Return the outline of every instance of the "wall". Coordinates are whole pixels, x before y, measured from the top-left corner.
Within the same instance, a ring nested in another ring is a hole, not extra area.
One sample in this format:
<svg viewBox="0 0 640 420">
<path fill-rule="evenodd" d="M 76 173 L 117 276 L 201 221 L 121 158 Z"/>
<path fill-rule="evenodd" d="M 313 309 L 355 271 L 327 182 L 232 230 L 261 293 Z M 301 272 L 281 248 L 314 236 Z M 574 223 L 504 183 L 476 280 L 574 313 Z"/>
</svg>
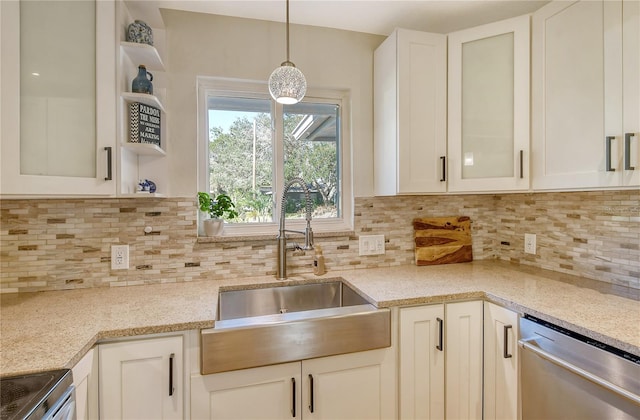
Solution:
<svg viewBox="0 0 640 420">
<path fill-rule="evenodd" d="M 214 243 L 197 243 L 195 200 L 175 199 L 79 199 L 75 200 L 0 200 L 0 292 L 15 292 L 74 288 L 128 286 L 148 283 L 217 280 L 234 277 L 275 274 L 276 257 L 275 240 Z M 369 268 L 413 263 L 412 218 L 419 216 L 468 215 L 472 220 L 473 253 L 475 259 L 498 258 L 640 289 L 640 191 L 629 190 L 593 192 L 481 195 L 458 195 L 355 198 L 355 236 L 316 239 L 323 246 L 328 270 Z M 358 256 L 358 234 L 385 234 L 387 253 L 381 256 Z M 110 245 L 116 243 L 130 244 L 130 270 L 110 271 Z M 305 256 L 289 257 L 289 275 L 311 271 L 312 253 Z M 537 234 L 538 252 L 535 256 L 522 253 L 524 232 Z M 144 226 L 152 226 L 153 232 L 144 234 Z"/>
<path fill-rule="evenodd" d="M 171 196 L 194 196 L 197 190 L 197 101 L 196 76 L 208 76 L 262 81 L 266 83 L 272 71 L 285 60 L 285 27 L 282 23 L 169 10 L 163 10 L 162 15 L 165 23 L 167 42 L 166 54 L 168 99 L 167 104 L 169 173 L 181 175 L 171 180 Z M 317 88 L 345 89 L 350 91 L 351 105 L 351 137 L 352 145 L 354 190 L 355 196 L 369 196 L 373 194 L 373 121 L 373 51 L 385 38 L 381 36 L 326 28 L 298 25 L 290 25 L 291 59 L 303 72 L 310 87 Z"/>
</svg>

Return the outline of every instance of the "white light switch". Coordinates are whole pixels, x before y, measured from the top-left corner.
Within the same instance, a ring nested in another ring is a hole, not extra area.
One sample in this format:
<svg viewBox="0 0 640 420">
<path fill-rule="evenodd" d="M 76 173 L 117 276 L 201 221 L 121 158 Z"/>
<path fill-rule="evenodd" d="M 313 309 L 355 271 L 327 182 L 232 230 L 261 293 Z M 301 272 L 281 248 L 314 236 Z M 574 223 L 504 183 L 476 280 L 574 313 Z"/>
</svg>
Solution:
<svg viewBox="0 0 640 420">
<path fill-rule="evenodd" d="M 379 255 L 385 253 L 385 240 L 384 235 L 361 235 L 359 238 L 359 256 L 368 255 Z"/>
</svg>

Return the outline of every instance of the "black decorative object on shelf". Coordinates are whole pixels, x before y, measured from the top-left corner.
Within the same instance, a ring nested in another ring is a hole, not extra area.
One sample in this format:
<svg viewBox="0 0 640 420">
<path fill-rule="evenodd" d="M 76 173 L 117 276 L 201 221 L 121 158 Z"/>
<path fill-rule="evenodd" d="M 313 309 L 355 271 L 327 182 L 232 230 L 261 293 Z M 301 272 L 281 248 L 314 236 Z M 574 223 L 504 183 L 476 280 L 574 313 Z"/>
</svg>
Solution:
<svg viewBox="0 0 640 420">
<path fill-rule="evenodd" d="M 154 144 L 161 148 L 161 112 L 159 108 L 136 102 L 130 104 L 130 142 L 139 143 Z"/>
</svg>

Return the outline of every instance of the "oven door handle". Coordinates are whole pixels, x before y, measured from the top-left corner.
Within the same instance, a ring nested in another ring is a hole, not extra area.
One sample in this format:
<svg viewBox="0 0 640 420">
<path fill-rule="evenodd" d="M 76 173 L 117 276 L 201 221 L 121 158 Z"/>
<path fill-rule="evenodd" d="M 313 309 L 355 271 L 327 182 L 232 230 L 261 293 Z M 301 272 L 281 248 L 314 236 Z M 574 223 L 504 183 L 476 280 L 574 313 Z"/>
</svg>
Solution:
<svg viewBox="0 0 640 420">
<path fill-rule="evenodd" d="M 608 381 L 562 359 L 529 343 L 529 342 L 537 339 L 540 337 L 534 337 L 532 338 L 519 340 L 519 344 L 521 348 L 531 351 L 540 357 L 580 376 L 619 395 L 632 401 L 636 404 L 640 404 L 640 396 L 634 394 Z"/>
</svg>

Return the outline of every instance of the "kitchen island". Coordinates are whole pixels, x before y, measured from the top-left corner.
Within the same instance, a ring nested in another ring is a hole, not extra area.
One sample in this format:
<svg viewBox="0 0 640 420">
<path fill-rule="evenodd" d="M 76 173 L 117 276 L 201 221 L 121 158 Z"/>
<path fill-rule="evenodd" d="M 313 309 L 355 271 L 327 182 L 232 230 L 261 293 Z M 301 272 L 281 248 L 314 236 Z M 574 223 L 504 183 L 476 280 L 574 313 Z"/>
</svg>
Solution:
<svg viewBox="0 0 640 420">
<path fill-rule="evenodd" d="M 73 367 L 91 347 L 103 340 L 214 327 L 218 292 L 222 288 L 235 289 L 342 279 L 360 292 L 365 298 L 378 307 L 408 306 L 476 299 L 483 299 L 522 313 L 527 313 L 640 356 L 640 291 L 554 272 L 515 265 L 504 262 L 484 260 L 469 263 L 422 267 L 410 265 L 382 268 L 330 272 L 320 277 L 311 274 L 292 277 L 285 281 L 278 281 L 270 276 L 253 277 L 240 279 L 161 284 L 124 287 L 83 289 L 2 295 L 0 310 L 0 375 L 4 376 Z"/>
</svg>

